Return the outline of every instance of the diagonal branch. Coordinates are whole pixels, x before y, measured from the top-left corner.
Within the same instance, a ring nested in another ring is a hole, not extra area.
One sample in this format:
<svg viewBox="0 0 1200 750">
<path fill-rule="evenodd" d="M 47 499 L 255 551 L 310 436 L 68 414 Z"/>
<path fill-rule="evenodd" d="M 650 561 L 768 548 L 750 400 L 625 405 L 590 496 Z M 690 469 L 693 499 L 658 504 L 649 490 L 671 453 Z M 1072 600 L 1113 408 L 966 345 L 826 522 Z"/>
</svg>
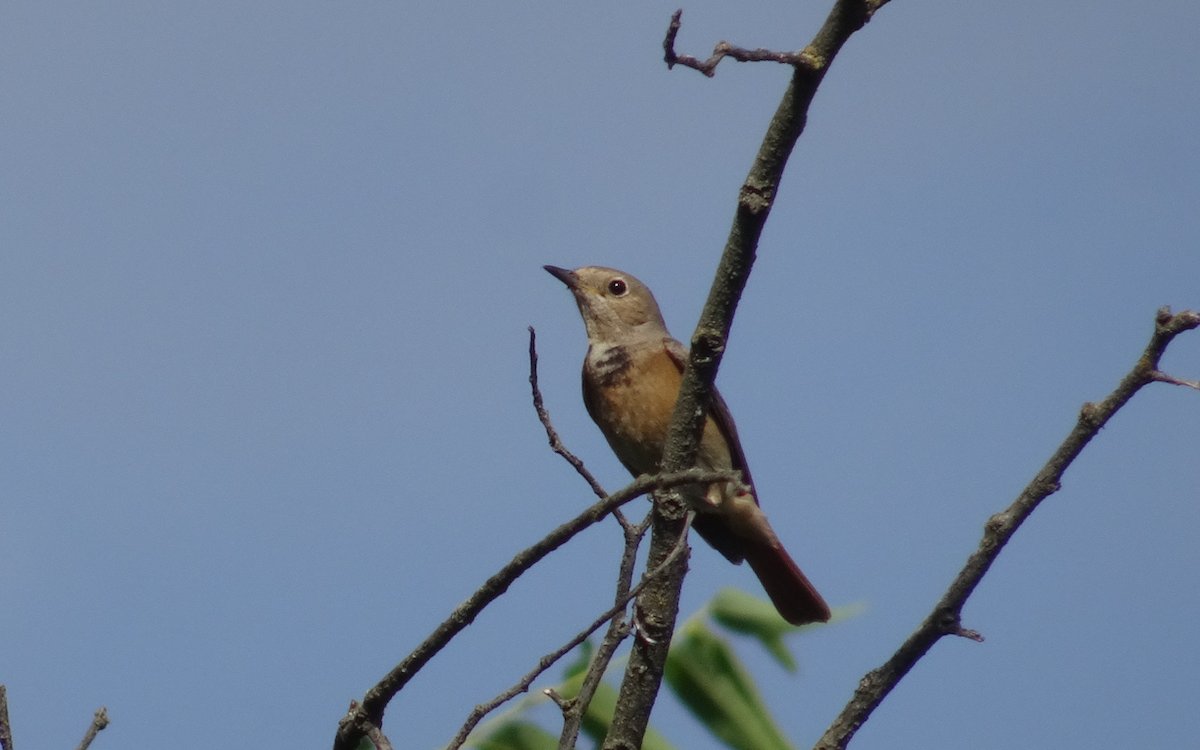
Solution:
<svg viewBox="0 0 1200 750">
<path fill-rule="evenodd" d="M 544 405 L 544 401 L 539 386 L 537 365 L 538 361 L 536 346 L 536 330 L 529 325 L 529 351 L 530 371 L 529 380 L 531 387 L 534 408 L 547 434 L 547 438 L 552 451 L 564 458 L 588 484 L 597 498 L 603 498 L 608 495 L 579 458 L 566 448 L 550 420 L 549 414 Z M 625 527 L 624 519 L 620 519 Z"/>
<path fill-rule="evenodd" d="M 594 620 L 567 642 L 541 658 L 536 665 L 511 687 L 487 702 L 476 706 L 446 749 L 457 750 L 465 743 L 470 733 L 485 715 L 517 695 L 527 691 L 535 679 L 560 659 L 583 642 L 606 622 L 617 622 L 623 619 L 618 617 L 625 609 L 630 601 L 652 580 L 663 573 L 671 562 L 682 553 L 686 545 L 686 536 L 681 536 L 677 541 L 675 549 L 663 564 L 646 572 L 636 586 L 619 594 L 616 603 Z M 582 704 L 580 713 L 586 709 L 586 704 Z M 567 700 L 561 704 L 565 709 Z M 636 545 L 632 551 L 636 553 Z"/>
<path fill-rule="evenodd" d="M 578 693 L 563 710 L 564 719 L 558 746 L 562 750 L 574 750 L 588 709 L 618 647 L 628 633 L 629 629 L 623 605 L 610 619 L 608 628 L 595 652 L 580 686 Z M 625 538 L 624 550 L 619 568 L 614 601 L 628 603 L 630 587 L 639 549 L 643 538 L 650 525 L 653 509 L 642 523 L 624 528 Z"/>
<path fill-rule="evenodd" d="M 102 707 L 94 712 L 93 719 L 85 733 L 85 735 L 77 747 L 77 750 L 87 750 L 99 732 L 106 728 L 110 722 L 107 712 L 106 707 Z"/>
<path fill-rule="evenodd" d="M 829 65 L 852 34 L 861 28 L 887 0 L 837 0 L 821 29 L 800 54 L 801 60 L 793 65 L 793 74 L 739 194 L 734 220 L 704 309 L 692 338 L 689 357 L 661 461 L 664 472 L 693 466 L 709 397 L 731 327 L 735 310 L 748 278 L 761 233 L 773 205 L 786 163 L 806 123 L 808 109 Z M 646 588 L 637 604 L 650 637 L 635 642 L 619 692 L 612 725 L 602 746 L 607 750 L 640 747 L 661 682 L 669 643 L 678 612 L 679 596 L 687 558 L 682 556 L 669 573 Z M 648 564 L 653 566 L 665 559 L 682 527 L 686 509 L 676 495 L 673 499 L 657 493 Z M 667 35 L 668 66 L 672 64 L 673 43 L 680 19 L 677 12 Z"/>
<path fill-rule="evenodd" d="M 380 729 L 384 712 L 389 702 L 411 679 L 427 663 L 492 602 L 502 595 L 519 576 L 577 534 L 606 517 L 614 510 L 635 498 L 654 490 L 690 484 L 705 484 L 729 479 L 729 473 L 693 470 L 640 476 L 629 485 L 597 502 L 534 544 L 519 553 L 461 604 L 411 653 L 365 694 L 362 702 L 354 702 L 339 723 L 334 745 L 335 750 L 354 750 L 360 738 Z"/>
<path fill-rule="evenodd" d="M 1179 333 L 1200 327 L 1200 313 L 1188 310 L 1173 315 L 1167 307 L 1157 312 L 1155 330 L 1147 347 L 1132 369 L 1109 396 L 1099 403 L 1084 403 L 1074 428 L 1043 467 L 1009 507 L 991 517 L 985 525 L 982 541 L 935 607 L 916 630 L 885 664 L 864 676 L 850 701 L 815 746 L 816 750 L 844 749 L 857 730 L 898 683 L 938 640 L 947 635 L 959 635 L 981 640 L 978 634 L 961 626 L 961 611 L 967 600 L 1011 537 L 1041 502 L 1060 488 L 1063 474 L 1084 448 L 1114 415 L 1145 385 L 1165 379 L 1157 367 L 1166 348 Z"/>
</svg>

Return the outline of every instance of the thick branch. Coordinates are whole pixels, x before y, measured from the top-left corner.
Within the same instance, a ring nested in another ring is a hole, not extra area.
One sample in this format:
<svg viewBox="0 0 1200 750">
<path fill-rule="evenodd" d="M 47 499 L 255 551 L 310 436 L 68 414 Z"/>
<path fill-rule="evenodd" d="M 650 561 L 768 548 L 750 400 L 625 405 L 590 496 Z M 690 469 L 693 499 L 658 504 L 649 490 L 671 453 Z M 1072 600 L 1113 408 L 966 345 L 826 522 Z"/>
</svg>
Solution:
<svg viewBox="0 0 1200 750">
<path fill-rule="evenodd" d="M 691 341 L 691 352 L 663 454 L 663 471 L 674 471 L 694 464 L 711 390 L 729 334 L 737 304 L 744 289 L 754 259 L 762 229 L 772 208 L 786 163 L 805 125 L 808 109 L 828 67 L 844 43 L 887 0 L 838 0 L 820 31 L 793 64 L 793 76 L 766 133 L 752 167 L 740 191 L 734 220 L 705 306 Z M 672 571 L 649 586 L 638 601 L 638 612 L 652 637 L 635 642 L 618 697 L 613 722 L 603 745 L 606 750 L 639 748 L 660 686 L 671 632 L 675 623 L 686 558 L 681 558 Z M 657 495 L 649 558 L 652 565 L 664 559 L 683 525 L 685 509 L 677 497 L 669 501 Z M 679 21 L 679 13 L 673 16 L 666 43 L 668 66 L 680 61 L 672 48 Z"/>
<path fill-rule="evenodd" d="M 961 611 L 967 600 L 1011 537 L 1042 501 L 1060 488 L 1063 474 L 1088 443 L 1121 408 L 1145 385 L 1157 381 L 1176 382 L 1158 370 L 1159 361 L 1169 343 L 1180 333 L 1200 327 L 1200 313 L 1188 310 L 1174 315 L 1165 307 L 1158 311 L 1154 334 L 1139 360 L 1111 394 L 1100 403 L 1085 403 L 1071 432 L 1033 479 L 1007 509 L 991 517 L 986 524 L 981 542 L 938 603 L 917 629 L 885 664 L 864 676 L 851 700 L 815 746 L 817 750 L 843 749 L 872 712 L 924 654 L 944 635 L 961 635 L 980 640 L 978 634 L 961 626 Z"/>
<path fill-rule="evenodd" d="M 13 743 L 8 708 L 6 686 L 0 683 L 0 750 L 13 750 Z"/>
</svg>

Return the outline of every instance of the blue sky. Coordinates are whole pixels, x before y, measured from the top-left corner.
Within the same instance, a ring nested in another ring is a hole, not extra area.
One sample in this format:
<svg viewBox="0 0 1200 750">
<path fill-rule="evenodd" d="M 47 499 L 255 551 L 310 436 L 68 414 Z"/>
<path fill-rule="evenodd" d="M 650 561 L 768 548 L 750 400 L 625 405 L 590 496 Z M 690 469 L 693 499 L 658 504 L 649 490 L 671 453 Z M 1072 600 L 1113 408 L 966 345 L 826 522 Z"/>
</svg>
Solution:
<svg viewBox="0 0 1200 750">
<path fill-rule="evenodd" d="M 654 288 L 672 330 L 686 340 L 706 294 L 739 186 L 788 76 L 783 66 L 723 64 L 715 80 L 662 66 L 660 42 L 673 4 L 8 2 L 0 10 L 0 348 L 0 666 L 19 743 L 71 747 L 99 704 L 114 720 L 95 746 L 328 746 L 341 713 L 491 572 L 591 499 L 574 473 L 548 450 L 527 396 L 526 325 L 538 328 L 543 390 L 561 435 L 611 490 L 628 479 L 583 411 L 577 383 L 585 336 L 568 294 L 540 265 L 608 264 L 636 274 Z M 847 45 L 819 92 L 766 231 L 720 375 L 771 521 L 833 605 L 865 604 L 859 617 L 796 639 L 803 674 L 781 675 L 751 647 L 743 648 L 783 726 L 802 748 L 815 741 L 867 670 L 881 663 L 927 612 L 977 542 L 984 520 L 1010 502 L 1068 431 L 1082 401 L 1106 396 L 1144 347 L 1157 306 L 1200 307 L 1200 163 L 1194 135 L 1200 110 L 1196 4 L 896 2 Z M 964 613 L 987 642 L 942 641 L 859 733 L 855 748 L 1145 746 L 1184 747 L 1200 733 L 1196 712 L 1200 395 L 1164 385 L 1145 390 L 1099 436 L 1005 552 Z M 470 711 L 606 607 L 620 538 L 600 527 L 523 579 L 393 702 L 386 727 L 405 747 L 440 747 Z M 703 56 L 722 37 L 749 47 L 799 48 L 816 30 L 827 3 L 686 4 L 679 49 Z M 753 577 L 699 544 L 683 596 L 689 613 L 725 584 L 756 590 Z M 1178 339 L 1164 365 L 1180 377 L 1200 377 L 1200 336 Z M 654 722 L 683 747 L 712 747 L 666 702 Z"/>
</svg>

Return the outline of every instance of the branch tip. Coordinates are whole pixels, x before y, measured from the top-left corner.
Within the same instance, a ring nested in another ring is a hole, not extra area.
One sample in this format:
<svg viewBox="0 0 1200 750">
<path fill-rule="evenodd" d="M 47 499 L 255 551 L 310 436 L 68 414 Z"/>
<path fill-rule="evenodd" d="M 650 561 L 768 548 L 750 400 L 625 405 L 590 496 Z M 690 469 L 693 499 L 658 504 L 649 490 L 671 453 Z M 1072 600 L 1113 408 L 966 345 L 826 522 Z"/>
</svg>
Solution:
<svg viewBox="0 0 1200 750">
<path fill-rule="evenodd" d="M 980 643 L 984 642 L 985 640 L 984 636 L 977 631 L 965 628 L 959 628 L 957 631 L 951 634 L 971 640 Z"/>
<path fill-rule="evenodd" d="M 1149 375 L 1152 380 L 1169 384 L 1193 389 L 1200 390 L 1200 380 L 1188 380 L 1177 378 L 1159 370 L 1152 370 Z"/>
<path fill-rule="evenodd" d="M 110 723 L 106 708 L 102 706 L 94 712 L 93 718 L 83 738 L 77 747 L 77 750 L 87 750 L 99 732 L 105 729 Z"/>
<path fill-rule="evenodd" d="M 714 77 L 717 65 L 726 57 L 730 57 L 740 62 L 775 62 L 796 67 L 812 68 L 813 58 L 807 51 L 795 52 L 781 52 L 761 48 L 755 49 L 745 49 L 723 40 L 717 42 L 710 57 L 703 61 L 689 55 L 679 55 L 675 49 L 675 42 L 681 26 L 682 9 L 678 9 L 672 14 L 663 43 L 665 63 L 670 70 L 677 64 L 697 70 L 707 77 Z"/>
</svg>

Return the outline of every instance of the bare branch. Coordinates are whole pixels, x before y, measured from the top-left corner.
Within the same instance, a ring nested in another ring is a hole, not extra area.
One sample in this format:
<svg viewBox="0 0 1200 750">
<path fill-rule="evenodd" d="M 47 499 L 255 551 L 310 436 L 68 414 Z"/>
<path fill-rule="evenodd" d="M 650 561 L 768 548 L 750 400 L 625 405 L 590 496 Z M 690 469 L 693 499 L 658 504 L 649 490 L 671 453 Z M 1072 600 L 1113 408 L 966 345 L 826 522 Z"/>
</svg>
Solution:
<svg viewBox="0 0 1200 750">
<path fill-rule="evenodd" d="M 1155 370 L 1150 376 L 1156 381 L 1179 386 L 1200 390 L 1200 380 L 1186 380 L 1175 377 L 1163 372 Z"/>
<path fill-rule="evenodd" d="M 374 746 L 375 750 L 393 750 L 393 746 L 390 741 L 382 731 L 380 727 L 371 727 L 367 732 L 367 736 Z"/>
<path fill-rule="evenodd" d="M 621 505 L 653 490 L 692 484 L 706 484 L 717 481 L 728 481 L 736 473 L 690 470 L 686 471 L 640 476 L 631 484 L 596 503 L 517 555 L 458 607 L 409 655 L 368 691 L 361 703 L 353 702 L 349 711 L 340 721 L 334 744 L 335 750 L 354 750 L 360 738 L 381 727 L 383 714 L 389 702 L 427 662 L 473 621 L 483 609 L 505 592 L 510 585 L 528 569 L 580 532 L 604 518 Z"/>
<path fill-rule="evenodd" d="M 714 77 L 717 64 L 727 56 L 741 62 L 770 61 L 794 65 L 802 64 L 803 58 L 799 53 L 787 52 L 778 52 L 765 49 L 748 50 L 731 44 L 722 40 L 717 43 L 711 56 L 705 62 L 689 55 L 678 55 L 675 50 L 675 41 L 681 26 L 682 8 L 673 13 L 663 45 L 664 49 L 664 59 L 669 69 L 677 64 L 697 70 L 709 77 Z"/>
<path fill-rule="evenodd" d="M 611 619 L 605 635 L 593 656 L 591 663 L 581 683 L 579 693 L 564 711 L 564 720 L 558 747 L 562 750 L 573 750 L 583 723 L 583 719 L 599 685 L 618 647 L 628 633 L 623 607 Z M 638 550 L 642 539 L 650 526 L 653 510 L 651 510 L 644 521 L 636 526 L 626 527 L 624 551 L 619 568 L 615 600 L 627 602 Z"/>
<path fill-rule="evenodd" d="M 885 664 L 864 676 L 850 701 L 815 746 L 817 750 L 843 749 L 873 711 L 925 653 L 944 635 L 956 635 L 983 640 L 977 632 L 961 627 L 961 611 L 967 600 L 1011 537 L 1042 501 L 1060 488 L 1063 474 L 1088 443 L 1143 385 L 1163 380 L 1158 369 L 1159 360 L 1170 342 L 1180 333 L 1200 327 L 1200 312 L 1186 311 L 1173 315 L 1167 307 L 1157 312 L 1154 334 L 1139 360 L 1111 394 L 1100 403 L 1086 403 L 1080 411 L 1075 427 L 1043 467 L 1007 509 L 991 517 L 985 525 L 982 541 L 938 603 L 917 629 Z"/>
<path fill-rule="evenodd" d="M 812 57 L 807 49 L 798 52 L 769 50 L 761 48 L 753 49 L 742 48 L 723 40 L 718 42 L 709 58 L 701 61 L 690 55 L 678 54 L 675 49 L 675 42 L 681 26 L 682 9 L 678 9 L 672 15 L 663 44 L 665 61 L 669 69 L 673 68 L 676 64 L 694 69 L 709 77 L 715 76 L 716 67 L 727 56 L 739 62 L 773 62 L 795 66 L 804 66 L 817 70 L 821 65 L 821 59 Z M 862 24 L 867 23 L 875 12 L 889 0 L 857 3 L 862 14 Z"/>
<path fill-rule="evenodd" d="M 529 325 L 529 351 L 530 371 L 529 380 L 531 387 L 534 408 L 546 432 L 551 449 L 566 460 L 588 484 L 597 498 L 605 498 L 607 494 L 601 485 L 586 468 L 581 460 L 566 448 L 552 424 L 539 388 L 537 371 L 538 357 L 536 349 L 536 333 L 533 327 Z"/>
<path fill-rule="evenodd" d="M 604 674 L 618 646 L 627 634 L 622 605 L 613 615 L 605 635 L 595 653 L 582 682 L 579 694 L 573 699 L 559 704 L 564 712 L 564 723 L 560 738 L 559 747 L 568 750 L 574 747 L 587 709 Z M 552 424 L 538 385 L 536 341 L 536 333 L 531 325 L 529 332 L 530 383 L 535 410 L 546 431 L 551 448 L 569 462 L 600 497 L 604 496 L 604 490 L 576 456 L 566 449 Z M 625 540 L 624 551 L 619 569 L 615 595 L 616 602 L 627 602 L 638 549 L 650 522 L 649 518 L 636 526 L 629 523 L 618 509 L 614 514 L 623 531 Z"/>
<path fill-rule="evenodd" d="M 6 685 L 0 684 L 0 750 L 13 750 L 13 742 L 8 710 Z"/>
<path fill-rule="evenodd" d="M 539 659 L 537 665 L 512 686 L 486 703 L 476 706 L 462 727 L 447 747 L 447 750 L 457 750 L 466 740 L 469 734 L 485 715 L 517 695 L 527 691 L 535 679 L 565 655 L 582 643 L 606 622 L 612 621 L 624 611 L 630 601 L 652 580 L 663 573 L 667 568 L 682 552 L 686 545 L 686 527 L 685 532 L 677 541 L 676 548 L 664 563 L 646 573 L 638 584 L 619 598 L 616 603 L 563 645 Z M 562 700 L 559 695 L 555 700 L 566 712 L 576 700 Z"/>
<path fill-rule="evenodd" d="M 552 423 L 539 388 L 537 367 L 538 359 L 536 348 L 536 333 L 533 327 L 529 326 L 529 350 L 530 372 L 529 379 L 535 411 L 546 432 L 549 444 L 553 452 L 564 458 L 588 484 L 598 498 L 606 497 L 607 493 L 578 457 L 565 447 Z M 627 536 L 632 527 L 619 507 L 613 511 L 613 515 Z"/>
<path fill-rule="evenodd" d="M 708 298 L 692 338 L 688 361 L 661 462 L 665 472 L 693 465 L 713 383 L 727 341 L 736 307 L 747 282 L 761 233 L 773 205 L 787 161 L 806 124 L 808 108 L 832 60 L 852 34 L 862 27 L 887 0 L 837 0 L 819 32 L 800 54 L 804 64 L 793 64 L 793 74 L 740 192 L 734 219 Z M 678 612 L 679 595 L 686 566 L 685 556 L 663 577 L 646 588 L 637 604 L 652 637 L 635 642 L 618 696 L 613 721 L 602 747 L 611 750 L 640 747 L 662 679 L 670 637 Z M 651 566 L 664 558 L 683 525 L 684 503 L 657 493 L 649 558 Z M 670 65 L 679 60 L 672 49 L 680 17 L 676 13 L 664 44 Z"/>
<path fill-rule="evenodd" d="M 7 702 L 7 690 L 5 685 L 0 684 L 0 750 L 13 750 L 14 746 L 12 735 Z M 94 714 L 93 719 L 76 750 L 86 750 L 100 731 L 108 726 L 109 720 L 106 709 L 102 706 Z"/>
<path fill-rule="evenodd" d="M 77 750 L 87 750 L 99 732 L 106 728 L 110 722 L 105 707 L 100 707 L 94 714 L 93 719 L 83 738 L 77 747 Z"/>
</svg>

